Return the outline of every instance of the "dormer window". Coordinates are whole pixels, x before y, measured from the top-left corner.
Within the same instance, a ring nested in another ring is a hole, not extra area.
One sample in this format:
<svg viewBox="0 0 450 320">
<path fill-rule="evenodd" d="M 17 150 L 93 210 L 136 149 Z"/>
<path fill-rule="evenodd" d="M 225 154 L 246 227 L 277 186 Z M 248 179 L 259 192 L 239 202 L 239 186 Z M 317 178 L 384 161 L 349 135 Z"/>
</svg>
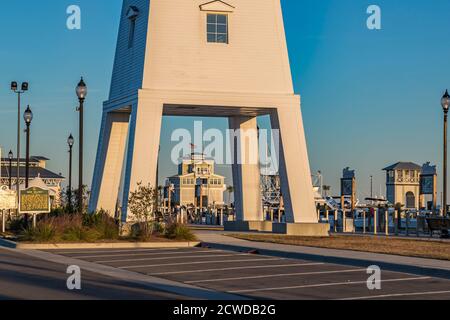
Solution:
<svg viewBox="0 0 450 320">
<path fill-rule="evenodd" d="M 228 34 L 228 15 L 224 14 L 215 14 L 209 13 L 211 14 L 207 14 L 207 39 L 208 43 L 223 43 L 228 44 L 229 39 Z"/>
<path fill-rule="evenodd" d="M 138 8 L 134 6 L 130 6 L 128 10 L 126 15 L 130 23 L 129 27 L 129 31 L 128 48 L 132 48 L 134 44 L 135 33 L 136 25 L 136 21 L 139 15 L 139 10 Z"/>
</svg>

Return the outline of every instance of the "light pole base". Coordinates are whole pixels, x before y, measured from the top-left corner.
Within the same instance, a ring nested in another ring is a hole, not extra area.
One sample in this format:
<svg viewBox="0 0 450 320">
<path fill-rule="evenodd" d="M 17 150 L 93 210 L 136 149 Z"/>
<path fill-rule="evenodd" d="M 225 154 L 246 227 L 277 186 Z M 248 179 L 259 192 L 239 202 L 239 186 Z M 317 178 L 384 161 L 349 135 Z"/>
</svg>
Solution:
<svg viewBox="0 0 450 320">
<path fill-rule="evenodd" d="M 272 226 L 272 222 L 268 221 L 229 221 L 224 223 L 224 225 L 225 231 L 238 232 L 271 232 L 273 231 Z"/>
</svg>

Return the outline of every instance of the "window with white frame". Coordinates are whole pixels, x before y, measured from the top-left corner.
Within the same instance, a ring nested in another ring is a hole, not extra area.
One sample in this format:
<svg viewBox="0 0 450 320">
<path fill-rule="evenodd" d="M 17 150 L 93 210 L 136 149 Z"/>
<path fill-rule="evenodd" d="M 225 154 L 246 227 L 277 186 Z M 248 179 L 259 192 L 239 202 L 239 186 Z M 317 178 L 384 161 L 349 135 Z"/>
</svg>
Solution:
<svg viewBox="0 0 450 320">
<path fill-rule="evenodd" d="M 229 40 L 228 31 L 228 15 L 224 14 L 207 14 L 207 39 L 208 43 L 223 43 L 228 44 Z"/>
</svg>

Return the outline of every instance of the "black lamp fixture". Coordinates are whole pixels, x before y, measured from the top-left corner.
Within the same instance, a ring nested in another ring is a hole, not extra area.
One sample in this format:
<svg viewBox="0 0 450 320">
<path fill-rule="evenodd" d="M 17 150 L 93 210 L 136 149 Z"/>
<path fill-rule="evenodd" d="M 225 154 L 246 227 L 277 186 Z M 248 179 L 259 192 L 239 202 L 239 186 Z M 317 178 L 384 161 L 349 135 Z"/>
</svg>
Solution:
<svg viewBox="0 0 450 320">
<path fill-rule="evenodd" d="M 24 113 L 23 117 L 26 124 L 26 125 L 30 125 L 33 119 L 33 114 L 31 109 L 29 105 L 28 104 L 27 108 Z"/>
<path fill-rule="evenodd" d="M 68 138 L 67 142 L 70 148 L 72 148 L 74 144 L 74 139 L 71 133 L 70 136 Z"/>
<path fill-rule="evenodd" d="M 22 91 L 24 92 L 28 91 L 28 86 L 29 86 L 28 82 L 23 82 L 21 88 Z"/>
<path fill-rule="evenodd" d="M 87 94 L 87 87 L 85 82 L 84 81 L 83 77 L 81 77 L 81 79 L 78 84 L 76 88 L 76 93 L 79 100 L 83 100 L 86 98 Z"/>
<path fill-rule="evenodd" d="M 443 96 L 441 100 L 441 104 L 444 111 L 444 112 L 448 113 L 450 105 L 450 96 L 448 91 L 447 89 Z"/>
<path fill-rule="evenodd" d="M 29 188 L 29 172 L 30 152 L 30 126 L 33 119 L 33 114 L 29 105 L 28 105 L 23 115 L 24 120 L 26 125 L 26 171 L 25 184 L 25 188 Z"/>
</svg>

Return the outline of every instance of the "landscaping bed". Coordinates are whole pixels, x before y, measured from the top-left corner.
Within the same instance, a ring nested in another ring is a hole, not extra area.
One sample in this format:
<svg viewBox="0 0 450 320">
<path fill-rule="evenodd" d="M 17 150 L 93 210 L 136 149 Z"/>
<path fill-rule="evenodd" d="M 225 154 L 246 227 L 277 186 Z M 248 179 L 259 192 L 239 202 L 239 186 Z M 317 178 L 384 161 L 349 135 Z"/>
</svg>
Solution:
<svg viewBox="0 0 450 320">
<path fill-rule="evenodd" d="M 163 243 L 196 242 L 197 238 L 187 226 L 176 223 L 168 223 L 146 222 L 137 223 L 131 228 L 131 232 L 125 236 L 121 235 L 119 223 L 105 213 L 100 212 L 95 214 L 87 214 L 83 215 L 75 214 L 51 214 L 47 216 L 40 217 L 35 227 L 31 226 L 29 221 L 22 219 L 10 222 L 8 233 L 3 235 L 3 239 L 22 244 L 80 244 L 85 243 L 100 244 L 145 243 Z"/>
<path fill-rule="evenodd" d="M 232 234 L 228 236 L 243 240 L 301 246 L 321 248 L 346 250 L 395 255 L 445 260 L 450 260 L 450 242 L 427 240 L 413 240 L 393 238 L 365 236 L 345 236 L 317 237 L 303 237 L 276 235 L 254 234 Z"/>
</svg>

